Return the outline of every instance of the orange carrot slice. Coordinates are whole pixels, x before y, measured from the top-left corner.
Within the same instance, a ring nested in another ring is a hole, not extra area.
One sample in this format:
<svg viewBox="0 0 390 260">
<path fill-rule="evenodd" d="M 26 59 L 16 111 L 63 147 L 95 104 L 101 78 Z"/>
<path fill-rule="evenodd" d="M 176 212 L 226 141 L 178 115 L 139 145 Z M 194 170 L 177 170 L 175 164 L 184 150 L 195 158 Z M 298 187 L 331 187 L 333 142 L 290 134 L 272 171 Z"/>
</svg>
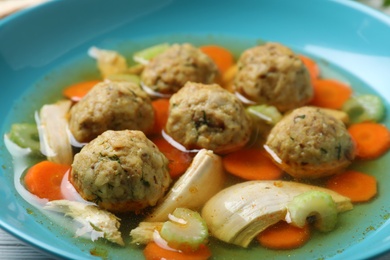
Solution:
<svg viewBox="0 0 390 260">
<path fill-rule="evenodd" d="M 48 161 L 43 161 L 37 164 L 36 164 L 29 169 L 26 174 L 24 180 L 27 189 L 32 193 L 41 198 L 45 198 L 49 200 L 54 200 L 63 199 L 61 191 L 61 183 L 64 176 L 66 172 L 70 170 L 71 166 L 56 163 Z"/>
<path fill-rule="evenodd" d="M 249 180 L 271 180 L 280 179 L 282 175 L 282 170 L 276 166 L 273 162 L 269 157 L 265 155 L 264 151 L 257 149 L 243 149 L 229 154 L 222 158 L 224 169 L 232 174 L 244 179 Z"/>
<path fill-rule="evenodd" d="M 280 249 L 285 250 L 297 248 L 302 246 L 309 240 L 310 236 L 310 228 L 307 223 L 303 228 L 296 227 L 291 225 L 284 221 L 281 221 L 269 227 L 265 230 L 260 233 L 257 237 L 257 241 L 263 246 L 272 249 Z"/>
<path fill-rule="evenodd" d="M 168 118 L 169 112 L 169 99 L 158 99 L 151 102 L 154 109 L 155 114 L 154 131 L 155 134 L 160 134 L 161 132 L 165 127 Z"/>
<path fill-rule="evenodd" d="M 93 81 L 80 82 L 72 85 L 64 89 L 63 94 L 66 97 L 76 102 L 80 100 L 83 97 L 97 84 L 102 81 L 96 80 L 91 80 Z"/>
<path fill-rule="evenodd" d="M 221 74 L 225 73 L 234 63 L 234 57 L 232 53 L 230 51 L 223 47 L 216 45 L 205 45 L 207 46 L 202 46 L 201 45 L 200 50 L 206 54 L 214 61 L 218 68 Z"/>
<path fill-rule="evenodd" d="M 356 156 L 361 159 L 374 159 L 382 155 L 387 152 L 390 148 L 390 132 L 387 127 L 379 123 L 367 122 L 362 123 L 354 124 L 349 127 L 348 131 L 355 142 L 357 147 Z"/>
<path fill-rule="evenodd" d="M 352 94 L 352 89 L 347 85 L 335 80 L 329 79 L 318 79 L 313 82 L 314 96 L 311 102 L 311 105 L 327 108 L 336 109 L 341 109 L 344 103 L 349 99 Z"/>
<path fill-rule="evenodd" d="M 163 259 L 168 260 L 206 260 L 210 258 L 211 256 L 211 251 L 206 245 L 202 245 L 197 251 L 189 253 L 185 253 L 177 251 L 173 251 L 166 249 L 163 248 L 159 246 L 156 243 L 152 242 L 147 244 L 143 252 L 144 255 L 146 260 L 159 260 Z"/>
<path fill-rule="evenodd" d="M 190 165 L 192 161 L 192 157 L 188 154 L 190 153 L 183 152 L 177 149 L 167 142 L 164 138 L 160 137 L 158 138 L 153 138 L 152 140 L 157 146 L 162 153 L 166 156 L 169 161 L 168 167 L 169 167 L 170 176 L 174 179 L 175 179 L 182 175 L 187 169 Z"/>
<path fill-rule="evenodd" d="M 314 80 L 318 79 L 320 74 L 320 70 L 319 67 L 315 61 L 308 57 L 303 55 L 298 55 L 298 56 L 304 64 L 309 72 L 312 82 L 314 82 Z"/>
<path fill-rule="evenodd" d="M 351 199 L 352 202 L 365 202 L 371 200 L 377 193 L 377 182 L 375 177 L 359 172 L 350 170 L 341 174 L 332 176 L 326 183 L 326 188 L 333 190 Z"/>
</svg>

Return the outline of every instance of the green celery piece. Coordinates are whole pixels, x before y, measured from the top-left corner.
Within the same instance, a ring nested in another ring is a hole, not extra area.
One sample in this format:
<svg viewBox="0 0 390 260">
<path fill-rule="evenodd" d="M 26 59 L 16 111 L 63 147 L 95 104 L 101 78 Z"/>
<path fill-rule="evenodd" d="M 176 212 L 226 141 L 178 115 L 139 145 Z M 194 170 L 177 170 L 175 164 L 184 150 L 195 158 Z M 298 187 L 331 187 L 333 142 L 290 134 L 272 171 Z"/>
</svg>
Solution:
<svg viewBox="0 0 390 260">
<path fill-rule="evenodd" d="M 274 125 L 279 121 L 282 117 L 281 113 L 278 111 L 276 107 L 262 104 L 264 105 L 262 105 L 250 106 L 246 109 L 253 119 L 258 120 L 260 120 L 264 121 L 269 124 Z"/>
<path fill-rule="evenodd" d="M 380 122 L 383 118 L 385 114 L 385 107 L 382 101 L 378 96 L 374 95 L 366 94 L 367 95 L 362 95 L 354 97 L 349 98 L 343 105 L 342 110 L 348 114 L 350 119 L 350 123 L 359 123 L 367 121 Z"/>
<path fill-rule="evenodd" d="M 336 204 L 333 199 L 331 195 L 321 191 L 308 191 L 294 197 L 292 201 L 288 203 L 287 208 L 289 217 L 292 224 L 302 228 L 305 225 L 307 217 L 314 216 L 316 217 L 315 227 L 319 230 L 323 232 L 328 232 L 334 229 L 335 225 L 336 227 L 338 213 Z"/>
<path fill-rule="evenodd" d="M 207 241 L 208 237 L 208 229 L 206 223 L 202 218 L 198 212 L 185 208 L 176 208 L 172 214 L 170 214 L 174 216 L 164 223 L 161 229 L 160 234 L 163 239 L 168 242 L 168 245 L 176 249 L 189 252 L 197 250 L 201 244 L 203 244 Z"/>
<path fill-rule="evenodd" d="M 133 60 L 139 63 L 143 64 L 147 64 L 149 60 L 153 58 L 159 54 L 163 53 L 164 51 L 170 47 L 171 46 L 167 43 L 163 43 L 161 44 L 155 45 L 137 52 L 133 54 Z"/>
<path fill-rule="evenodd" d="M 17 145 L 23 148 L 29 148 L 35 153 L 40 153 L 40 146 L 39 135 L 37 127 L 35 124 L 23 123 L 16 123 L 11 126 L 11 129 L 9 135 L 10 140 L 16 144 Z"/>
</svg>

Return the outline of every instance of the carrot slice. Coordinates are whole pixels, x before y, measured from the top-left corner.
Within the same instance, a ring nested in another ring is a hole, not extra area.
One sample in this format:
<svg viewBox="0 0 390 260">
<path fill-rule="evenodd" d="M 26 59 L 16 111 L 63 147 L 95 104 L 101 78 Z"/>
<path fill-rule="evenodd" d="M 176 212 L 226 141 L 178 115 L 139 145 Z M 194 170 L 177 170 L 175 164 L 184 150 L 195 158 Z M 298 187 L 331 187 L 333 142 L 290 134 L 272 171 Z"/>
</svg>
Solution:
<svg viewBox="0 0 390 260">
<path fill-rule="evenodd" d="M 177 178 L 183 174 L 187 169 L 190 165 L 192 161 L 192 157 L 188 154 L 190 153 L 183 152 L 177 149 L 173 146 L 167 141 L 164 138 L 161 137 L 157 138 L 153 138 L 152 140 L 157 146 L 162 153 L 166 156 L 169 161 L 169 164 L 168 164 L 170 176 L 174 179 Z"/>
<path fill-rule="evenodd" d="M 151 102 L 154 109 L 155 114 L 154 131 L 155 134 L 160 134 L 161 132 L 165 127 L 168 118 L 169 112 L 169 99 L 158 99 Z"/>
<path fill-rule="evenodd" d="M 311 105 L 327 108 L 336 109 L 341 109 L 344 103 L 349 99 L 352 94 L 352 89 L 347 85 L 335 80 L 329 79 L 318 79 L 313 82 L 314 96 L 311 102 Z"/>
<path fill-rule="evenodd" d="M 72 85 L 64 89 L 63 94 L 66 97 L 76 102 L 80 100 L 83 97 L 97 84 L 102 81 L 96 80 L 91 80 L 93 81 L 80 82 Z"/>
<path fill-rule="evenodd" d="M 222 160 L 225 170 L 232 174 L 247 180 L 273 180 L 281 178 L 282 174 L 282 170 L 274 164 L 272 160 L 267 156 L 265 155 L 264 151 L 257 149 L 249 148 L 233 152 L 225 156 Z"/>
<path fill-rule="evenodd" d="M 234 57 L 232 53 L 228 50 L 227 49 L 217 45 L 205 45 L 207 46 L 202 46 L 201 45 L 200 50 L 206 54 L 214 61 L 218 68 L 221 74 L 225 73 L 234 63 Z"/>
<path fill-rule="evenodd" d="M 257 235 L 257 241 L 263 246 L 272 249 L 281 249 L 285 250 L 297 248 L 302 246 L 309 240 L 310 236 L 310 228 L 307 223 L 303 228 L 296 227 L 291 225 L 284 221 L 281 221 L 269 227 Z"/>
<path fill-rule="evenodd" d="M 355 142 L 357 147 L 356 156 L 361 159 L 373 159 L 377 158 L 382 155 L 390 149 L 390 132 L 387 127 L 379 123 L 367 122 L 362 123 L 354 124 L 349 127 L 348 131 Z"/>
<path fill-rule="evenodd" d="M 298 56 L 304 64 L 309 72 L 312 82 L 314 82 L 314 80 L 318 79 L 320 74 L 320 70 L 319 67 L 315 61 L 308 57 L 303 55 L 298 55 Z"/>
<path fill-rule="evenodd" d="M 49 200 L 54 200 L 63 199 L 61 191 L 61 183 L 64 176 L 66 172 L 70 170 L 71 166 L 56 163 L 48 161 L 43 161 L 37 164 L 36 164 L 29 169 L 26 174 L 24 180 L 27 189 L 32 193 L 41 198 L 45 198 Z"/>
<path fill-rule="evenodd" d="M 210 258 L 211 256 L 211 251 L 206 245 L 202 245 L 197 251 L 189 253 L 185 253 L 177 251 L 173 251 L 166 249 L 163 248 L 159 246 L 156 243 L 152 242 L 147 244 L 143 252 L 144 255 L 146 260 L 159 260 L 163 259 L 170 260 L 205 260 Z"/>
<path fill-rule="evenodd" d="M 375 177 L 359 172 L 350 170 L 341 174 L 332 176 L 326 183 L 326 188 L 330 189 L 339 193 L 340 194 L 350 198 L 352 202 L 364 202 L 368 201 L 374 197 L 377 193 L 377 182 Z"/>
</svg>

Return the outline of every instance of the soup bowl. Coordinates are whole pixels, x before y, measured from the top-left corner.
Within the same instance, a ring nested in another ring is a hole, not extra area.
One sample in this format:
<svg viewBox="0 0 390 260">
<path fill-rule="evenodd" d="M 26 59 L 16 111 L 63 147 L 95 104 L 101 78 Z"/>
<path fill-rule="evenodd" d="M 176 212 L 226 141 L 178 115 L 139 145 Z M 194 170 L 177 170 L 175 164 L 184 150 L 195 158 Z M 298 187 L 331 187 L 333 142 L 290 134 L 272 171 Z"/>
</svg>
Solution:
<svg viewBox="0 0 390 260">
<path fill-rule="evenodd" d="M 264 1 L 249 0 L 245 1 L 231 0 L 222 1 L 158 0 L 118 0 L 108 1 L 85 0 L 80 1 L 53 1 L 8 17 L 0 21 L 0 104 L 2 137 L 9 133 L 12 124 L 20 122 L 34 122 L 34 113 L 44 104 L 61 98 L 64 87 L 79 81 L 93 79 L 98 73 L 95 62 L 88 56 L 88 49 L 92 46 L 116 50 L 129 56 L 134 51 L 162 42 L 177 43 L 189 42 L 195 45 L 216 44 L 230 49 L 237 57 L 245 49 L 264 42 L 279 42 L 297 52 L 311 57 L 319 63 L 323 76 L 335 78 L 350 84 L 356 93 L 366 93 L 379 95 L 389 110 L 390 91 L 388 87 L 388 71 L 390 67 L 390 17 L 353 1 L 342 0 L 322 1 L 305 0 L 297 1 L 282 0 Z M 375 199 L 367 203 L 356 204 L 353 210 L 340 215 L 338 228 L 328 234 L 314 234 L 312 239 L 303 247 L 292 250 L 271 250 L 255 246 L 246 249 L 216 241 L 212 247 L 212 259 L 257 259 L 261 258 L 282 259 L 361 259 L 380 256 L 390 250 L 389 190 L 390 176 L 387 172 L 390 166 L 390 156 L 386 155 L 374 161 L 357 163 L 360 170 L 369 172 L 377 178 L 379 193 Z M 103 241 L 93 242 L 87 239 L 77 237 L 67 229 L 67 221 L 61 224 L 54 222 L 41 210 L 35 208 L 20 195 L 21 180 L 14 176 L 17 167 L 5 145 L 5 138 L 0 139 L 0 200 L 2 207 L 0 214 L 0 227 L 20 239 L 58 258 L 71 259 L 143 259 L 142 247 L 128 244 L 127 238 L 125 247 L 119 247 Z M 133 224 L 123 226 L 123 236 L 127 237 Z M 390 120 L 387 115 L 382 123 L 390 127 Z"/>
</svg>

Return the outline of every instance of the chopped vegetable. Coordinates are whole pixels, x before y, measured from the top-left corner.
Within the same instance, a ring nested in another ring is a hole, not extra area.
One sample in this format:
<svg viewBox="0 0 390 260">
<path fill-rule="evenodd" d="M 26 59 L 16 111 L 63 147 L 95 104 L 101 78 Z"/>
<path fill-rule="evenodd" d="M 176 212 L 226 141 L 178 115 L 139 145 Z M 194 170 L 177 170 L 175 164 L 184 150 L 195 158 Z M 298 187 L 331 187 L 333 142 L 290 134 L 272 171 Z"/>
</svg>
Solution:
<svg viewBox="0 0 390 260">
<path fill-rule="evenodd" d="M 181 151 L 177 149 L 164 139 L 165 138 L 159 137 L 161 138 L 156 138 L 152 139 L 152 140 L 157 146 L 162 153 L 166 156 L 169 161 L 168 168 L 169 166 L 169 173 L 171 177 L 171 178 L 176 179 L 184 173 L 188 168 L 191 164 L 192 160 L 192 158 L 189 153 Z"/>
<path fill-rule="evenodd" d="M 349 127 L 348 131 L 355 142 L 357 147 L 356 152 L 356 156 L 361 159 L 374 159 L 381 156 L 385 153 L 390 149 L 390 133 L 389 129 L 385 126 L 381 124 L 369 122 L 364 122 L 362 123 L 354 124 Z"/>
<path fill-rule="evenodd" d="M 168 118 L 169 112 L 169 99 L 158 99 L 151 102 L 154 109 L 155 115 L 155 117 L 154 132 L 160 134 L 161 132 L 165 127 Z"/>
<path fill-rule="evenodd" d="M 276 107 L 267 105 L 258 105 L 254 106 L 247 106 L 246 111 L 251 115 L 254 120 L 260 120 L 264 121 L 269 124 L 274 125 L 279 121 L 281 120 L 282 116 L 282 114 L 278 111 Z"/>
<path fill-rule="evenodd" d="M 206 245 L 202 245 L 197 251 L 188 253 L 185 253 L 177 251 L 171 251 L 173 250 L 163 248 L 156 244 L 157 243 L 151 242 L 153 243 L 150 243 L 145 247 L 144 252 L 145 260 L 159 260 L 163 259 L 168 260 L 206 260 L 210 258 L 211 256 L 211 251 Z"/>
<path fill-rule="evenodd" d="M 306 56 L 302 55 L 298 55 L 298 56 L 304 64 L 309 72 L 312 82 L 313 82 L 317 79 L 318 79 L 320 75 L 320 71 L 319 67 L 316 62 L 312 59 Z"/>
<path fill-rule="evenodd" d="M 198 250 L 200 246 L 206 243 L 208 238 L 208 231 L 206 223 L 201 217 L 198 212 L 185 208 L 176 208 L 173 213 L 168 215 L 168 220 L 164 222 L 141 222 L 136 229 L 131 230 L 130 235 L 132 239 L 131 243 L 136 244 L 141 244 L 141 245 L 150 243 L 154 241 L 160 244 L 161 243 L 175 250 L 179 250 L 183 252 L 194 252 Z"/>
<path fill-rule="evenodd" d="M 145 245 L 149 243 L 154 241 L 154 232 L 156 231 L 160 232 L 161 229 L 164 223 L 165 222 L 140 222 L 138 226 L 130 231 L 130 237 L 132 238 L 131 243 L 134 244 Z"/>
<path fill-rule="evenodd" d="M 127 62 L 125 58 L 117 52 L 116 51 L 100 49 L 96 47 L 91 47 L 88 51 L 89 56 L 97 60 L 97 64 L 101 74 L 103 78 L 107 78 L 109 75 L 116 74 L 122 74 L 127 72 L 128 68 Z"/>
<path fill-rule="evenodd" d="M 169 220 L 164 223 L 161 229 L 160 234 L 163 239 L 167 242 L 168 246 L 183 252 L 194 252 L 199 249 L 201 245 L 206 243 L 208 238 L 208 231 L 207 226 L 205 222 L 201 217 L 198 212 L 190 210 L 186 208 L 176 208 L 173 213 L 169 215 Z"/>
<path fill-rule="evenodd" d="M 68 112 L 71 106 L 71 100 L 61 100 L 54 104 L 45 105 L 41 108 L 40 113 L 39 119 L 37 118 L 38 123 L 38 127 L 41 143 L 40 141 L 41 149 L 42 153 L 47 156 L 49 161 L 52 161 L 57 163 L 66 164 L 70 165 L 73 160 L 73 156 L 72 147 L 70 143 L 70 139 L 67 131 L 68 127 L 68 119 L 67 121 Z"/>
<path fill-rule="evenodd" d="M 61 183 L 64 176 L 66 172 L 70 170 L 70 165 L 65 165 L 52 162 L 48 161 L 42 161 L 29 168 L 24 178 L 24 182 L 28 191 L 29 191 L 40 198 L 44 198 L 50 200 L 58 200 L 63 198 L 61 191 Z"/>
<path fill-rule="evenodd" d="M 377 182 L 375 177 L 356 171 L 350 170 L 341 174 L 333 176 L 327 181 L 326 186 L 327 188 L 335 191 L 345 196 L 350 198 L 352 202 L 366 202 L 370 200 L 376 196 L 377 192 Z"/>
<path fill-rule="evenodd" d="M 80 100 L 82 98 L 97 84 L 102 81 L 97 80 L 93 80 L 91 81 L 79 82 L 68 87 L 63 90 L 63 95 L 73 101 L 76 102 Z"/>
<path fill-rule="evenodd" d="M 91 233 L 91 239 L 94 241 L 100 237 L 104 238 L 111 242 L 115 243 L 124 247 L 124 243 L 119 230 L 120 224 L 119 219 L 113 214 L 107 211 L 100 209 L 94 205 L 88 204 L 81 202 L 72 201 L 64 200 L 57 200 L 55 201 L 48 202 L 44 208 L 53 211 L 63 213 L 67 216 L 69 216 L 82 225 L 83 226 L 76 231 L 76 236 L 83 236 L 84 234 Z"/>
<path fill-rule="evenodd" d="M 158 92 L 154 90 L 148 86 L 146 85 L 141 81 L 140 84 L 144 92 L 145 91 L 150 97 L 155 98 L 163 98 L 168 99 L 173 95 L 171 94 L 166 94 L 159 92 Z"/>
<path fill-rule="evenodd" d="M 215 194 L 222 189 L 226 178 L 223 168 L 221 158 L 210 150 L 202 149 L 195 156 L 191 165 L 183 175 L 178 179 L 164 199 L 153 210 L 148 216 L 145 221 L 165 221 L 168 219 L 168 215 L 173 212 L 176 208 L 183 207 L 195 210 L 200 208 L 208 200 Z"/>
<path fill-rule="evenodd" d="M 139 51 L 133 54 L 133 60 L 141 64 L 146 65 L 149 61 L 150 60 L 156 56 L 162 53 L 170 47 L 171 46 L 167 43 L 163 43 L 161 44 L 155 45 L 145 49 Z"/>
<path fill-rule="evenodd" d="M 40 151 L 40 146 L 39 135 L 37 127 L 37 125 L 33 124 L 25 123 L 22 123 L 18 124 L 13 124 L 10 131 L 9 136 L 10 140 L 20 147 L 23 148 L 30 148 L 33 153 L 36 154 L 41 154 Z"/>
<path fill-rule="evenodd" d="M 329 79 L 319 79 L 313 82 L 314 92 L 314 96 L 311 102 L 311 105 L 327 108 L 336 109 L 341 109 L 343 105 L 350 97 L 352 93 L 351 87 L 345 84 L 335 80 Z"/>
<path fill-rule="evenodd" d="M 272 159 L 266 156 L 264 152 L 258 149 L 252 149 L 244 149 L 234 152 L 228 154 L 222 159 L 224 168 L 230 173 L 244 179 L 249 180 L 275 180 L 281 178 L 282 174 L 283 174 L 282 170 L 273 163 Z"/>
<path fill-rule="evenodd" d="M 216 45 L 206 45 L 200 47 L 200 50 L 209 56 L 214 62 L 217 66 L 219 70 L 222 75 L 234 64 L 234 57 L 232 53 L 224 47 Z"/>
<path fill-rule="evenodd" d="M 375 122 L 379 122 L 383 119 L 385 112 L 385 107 L 382 101 L 378 96 L 372 95 L 363 95 L 349 98 L 342 107 L 342 110 L 349 114 L 351 123 L 359 123 L 369 121 Z"/>
<path fill-rule="evenodd" d="M 304 245 L 310 238 L 310 228 L 309 224 L 305 224 L 302 228 L 291 225 L 284 221 L 279 221 L 279 222 L 269 227 L 256 236 L 257 240 L 259 244 L 270 249 L 285 250 L 298 248 Z"/>
<path fill-rule="evenodd" d="M 320 191 L 308 191 L 297 196 L 293 198 L 293 200 L 287 204 L 287 209 L 288 213 L 286 216 L 286 221 L 298 227 L 303 228 L 307 223 L 307 218 L 311 216 L 315 216 L 316 218 L 315 227 L 319 230 L 323 232 L 328 232 L 334 229 L 336 225 L 337 221 L 337 206 L 332 197 L 332 196 L 327 193 Z"/>
<path fill-rule="evenodd" d="M 268 227 L 280 221 L 285 219 L 287 212 L 287 205 L 298 195 L 308 191 L 321 191 L 330 194 L 336 203 L 338 212 L 346 211 L 353 208 L 350 199 L 331 190 L 323 188 L 290 181 L 247 181 L 229 187 L 219 192 L 206 202 L 202 210 L 202 218 L 205 220 L 211 235 L 225 242 L 245 247 L 247 247 L 250 243 L 257 235 Z"/>
</svg>

